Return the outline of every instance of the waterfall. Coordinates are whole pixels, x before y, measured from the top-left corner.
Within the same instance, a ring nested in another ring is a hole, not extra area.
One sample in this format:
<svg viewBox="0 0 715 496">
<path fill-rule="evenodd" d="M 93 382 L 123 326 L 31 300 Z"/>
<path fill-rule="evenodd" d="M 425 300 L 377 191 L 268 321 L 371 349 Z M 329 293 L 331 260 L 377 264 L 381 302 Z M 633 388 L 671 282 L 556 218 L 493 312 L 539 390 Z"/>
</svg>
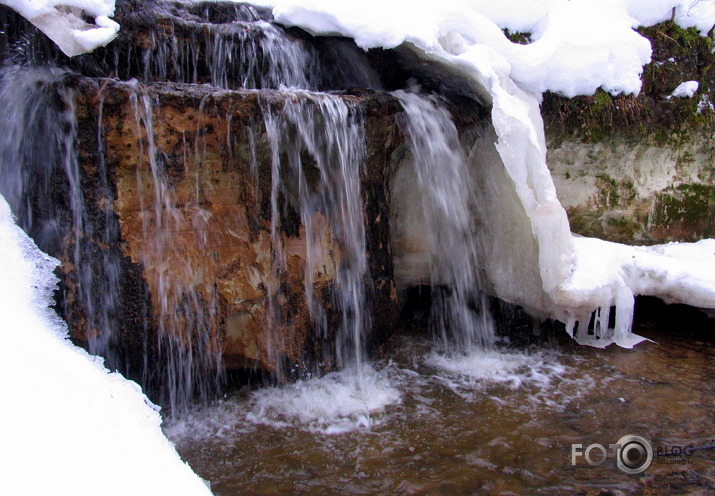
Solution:
<svg viewBox="0 0 715 496">
<path fill-rule="evenodd" d="M 222 356 L 230 325 L 247 359 L 235 367 L 261 366 L 280 382 L 311 377 L 342 368 L 359 402 L 370 403 L 364 393 L 374 374 L 366 364 L 368 332 L 384 317 L 371 314 L 379 297 L 398 305 L 389 251 L 387 173 L 368 175 L 368 118 L 379 119 L 392 130 L 402 102 L 403 114 L 398 120 L 410 148 L 428 234 L 430 274 L 433 289 L 433 329 L 455 353 L 493 344 L 493 326 L 480 280 L 478 235 L 472 220 L 473 192 L 455 124 L 438 99 L 400 91 L 374 98 L 388 109 L 388 118 L 364 103 L 370 92 L 324 93 L 325 87 L 381 88 L 381 81 L 367 57 L 343 39 L 326 46 L 270 23 L 265 13 L 250 6 L 208 6 L 158 4 L 164 23 L 120 35 L 117 51 L 99 52 L 91 62 L 81 60 L 76 67 L 101 67 L 118 78 L 140 77 L 141 81 L 92 80 L 56 70 L 4 69 L 0 100 L 10 111 L 11 130 L 0 138 L 2 190 L 25 227 L 46 251 L 65 260 L 66 286 L 60 298 L 76 337 L 114 368 L 132 372 L 170 412 L 180 415 L 196 401 L 206 402 L 220 392 L 226 378 Z M 227 211 L 244 219 L 216 222 L 212 203 L 224 201 L 208 192 L 216 189 L 212 166 L 230 171 L 247 190 L 236 195 Z M 245 253 L 211 244 L 219 237 L 242 243 Z M 229 278 L 245 276 L 252 284 L 249 298 Z M 242 319 L 249 319 L 261 335 L 248 335 Z M 385 157 L 378 167 L 388 169 L 391 158 Z M 342 63 L 327 72 L 328 60 Z M 386 137 L 387 147 L 402 138 Z M 385 329 L 395 323 L 385 316 Z"/>
<path fill-rule="evenodd" d="M 79 169 L 77 145 L 77 122 L 75 112 L 75 93 L 66 82 L 67 73 L 57 69 L 11 67 L 5 68 L 0 77 L 0 107 L 5 108 L 6 127 L 0 138 L 0 192 L 9 202 L 22 228 L 31 235 L 42 250 L 55 254 L 66 251 L 71 259 L 70 278 L 65 284 L 74 286 L 82 308 L 79 313 L 66 302 L 64 312 L 84 328 L 90 352 L 105 357 L 110 368 L 119 367 L 124 358 L 118 350 L 119 278 L 119 253 L 108 244 L 117 237 L 117 222 L 111 210 L 112 195 L 107 178 L 106 163 L 100 158 L 95 173 L 83 174 Z M 96 202 L 88 202 L 84 195 L 82 181 L 95 181 L 99 184 Z M 63 184 L 67 192 L 63 195 L 55 183 Z M 101 148 L 101 128 L 96 138 Z"/>
<path fill-rule="evenodd" d="M 326 310 L 314 295 L 316 279 L 320 279 L 326 269 L 318 264 L 327 257 L 323 231 L 326 221 L 335 247 L 340 252 L 331 254 L 337 266 L 331 269 L 335 271 L 335 298 L 341 320 L 337 333 L 334 353 L 335 364 L 341 367 L 352 365 L 361 370 L 364 351 L 364 334 L 370 323 L 366 302 L 367 266 L 365 232 L 360 184 L 360 176 L 365 153 L 363 124 L 359 109 L 334 96 L 298 91 L 284 94 L 286 98 L 281 109 L 275 109 L 269 102 L 264 107 L 265 124 L 270 145 L 272 182 L 271 194 L 273 262 L 277 280 L 280 272 L 285 270 L 286 256 L 279 233 L 281 226 L 281 198 L 285 202 L 291 190 L 296 197 L 290 199 L 298 212 L 305 232 L 305 249 L 304 292 L 314 330 L 323 340 L 330 338 Z M 273 287 L 271 298 L 272 329 L 279 328 L 281 319 L 276 303 L 281 289 Z"/>
<path fill-rule="evenodd" d="M 475 193 L 471 183 L 471 174 L 461 147 L 457 130 L 449 113 L 434 96 L 425 96 L 400 90 L 393 93 L 402 102 L 405 112 L 399 123 L 409 137 L 409 142 L 425 226 L 425 233 L 432 291 L 431 327 L 433 332 L 442 339 L 448 349 L 452 346 L 458 352 L 467 352 L 476 347 L 486 348 L 494 343 L 494 325 L 480 276 L 480 236 L 474 225 L 473 205 Z"/>
<path fill-rule="evenodd" d="M 215 14 L 203 5 L 198 6 L 191 11 L 192 5 L 158 5 L 158 11 L 172 21 L 162 29 L 153 29 L 147 34 L 138 34 L 147 37 L 137 55 L 130 50 L 127 59 L 116 56 L 112 62 L 114 73 L 124 78 L 140 75 L 143 82 L 160 82 L 169 80 L 191 84 L 206 83 L 225 89 L 238 89 L 277 88 L 281 85 L 306 89 L 316 89 L 318 85 L 318 53 L 304 41 L 286 35 L 282 28 L 268 22 L 271 16 L 261 15 L 254 6 L 246 4 L 232 5 L 223 9 L 222 17 L 218 23 L 211 22 Z M 183 8 L 190 10 L 185 15 L 198 21 L 190 22 L 178 16 Z M 135 58 L 142 67 L 133 66 Z"/>
<path fill-rule="evenodd" d="M 153 111 L 156 102 L 139 87 L 131 94 L 137 137 L 144 137 L 137 142 L 145 144 L 139 152 L 140 157 L 149 167 L 137 168 L 137 189 L 141 192 L 142 212 L 141 224 L 144 246 L 141 252 L 142 262 L 151 292 L 157 320 L 157 350 L 162 379 L 163 403 L 169 406 L 172 412 L 182 412 L 195 398 L 206 401 L 218 391 L 222 380 L 221 352 L 218 311 L 218 298 L 215 286 L 212 282 L 203 280 L 200 268 L 187 263 L 179 266 L 167 264 L 169 260 L 186 256 L 186 246 L 196 246 L 199 253 L 205 250 L 207 239 L 207 219 L 209 214 L 202 209 L 197 192 L 194 203 L 178 205 L 173 193 L 168 172 L 156 144 Z M 195 190 L 199 190 L 199 171 L 196 170 Z"/>
</svg>

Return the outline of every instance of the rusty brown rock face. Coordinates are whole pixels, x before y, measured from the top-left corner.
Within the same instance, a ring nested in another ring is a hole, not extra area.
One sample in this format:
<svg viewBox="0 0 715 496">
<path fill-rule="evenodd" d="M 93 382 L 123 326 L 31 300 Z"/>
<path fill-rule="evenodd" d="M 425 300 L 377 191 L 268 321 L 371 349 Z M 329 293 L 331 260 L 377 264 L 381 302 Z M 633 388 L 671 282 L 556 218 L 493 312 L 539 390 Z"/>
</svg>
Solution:
<svg viewBox="0 0 715 496">
<path fill-rule="evenodd" d="M 326 308 L 328 327 L 333 334 L 341 319 L 335 304 L 336 275 L 345 249 L 323 211 L 317 210 L 311 214 L 312 243 L 320 247 L 311 250 L 313 274 L 306 278 L 309 241 L 291 196 L 298 194 L 286 185 L 280 196 L 280 240 L 286 264 L 276 271 L 271 223 L 271 155 L 264 120 L 269 104 L 278 109 L 284 96 L 277 92 L 217 91 L 213 88 L 184 85 L 155 85 L 138 90 L 129 84 L 82 80 L 77 115 L 87 123 L 101 125 L 105 158 L 117 197 L 103 207 L 113 209 L 118 219 L 120 249 L 141 272 L 150 296 L 151 325 L 174 346 L 190 346 L 200 339 L 206 340 L 207 351 L 221 358 L 221 366 L 229 368 L 259 368 L 276 374 L 287 365 L 299 369 L 336 366 L 327 343 L 335 336 L 317 336 L 307 300 L 308 292 Z M 373 314 L 371 335 L 386 336 L 394 324 L 398 310 L 390 253 L 386 189 L 392 154 L 402 139 L 395 127 L 394 114 L 400 110 L 399 103 L 387 94 L 371 94 L 341 97 L 361 111 L 367 131 L 365 164 L 360 177 L 369 270 L 369 311 Z M 86 152 L 87 161 L 95 156 Z M 92 162 L 82 166 L 91 170 Z"/>
<path fill-rule="evenodd" d="M 398 319 L 399 308 L 392 263 L 388 186 L 408 147 L 394 117 L 404 111 L 398 99 L 381 90 L 403 88 L 414 70 L 425 65 L 408 50 L 375 50 L 366 54 L 350 40 L 313 38 L 305 32 L 270 24 L 270 11 L 228 3 L 194 4 L 163 2 L 150 8 L 128 0 L 117 8 L 122 30 L 116 42 L 91 54 L 67 59 L 10 10 L 0 6 L 0 59 L 13 47 L 13 59 L 30 67 L 39 60 L 70 69 L 41 77 L 45 98 L 58 106 L 54 113 L 73 117 L 56 127 L 77 174 L 72 180 L 59 160 L 44 179 L 49 189 L 29 188 L 27 203 L 59 233 L 43 249 L 62 260 L 59 307 L 70 325 L 73 339 L 153 392 L 169 390 L 152 396 L 164 405 L 177 406 L 177 398 L 210 397 L 225 370 L 261 370 L 282 381 L 346 365 L 345 350 L 352 347 L 369 353 L 389 336 Z M 359 128 L 360 153 L 351 159 L 359 168 L 357 179 L 326 172 L 334 165 L 343 167 L 342 145 L 301 136 L 324 120 L 335 134 Z M 484 108 L 467 97 L 452 101 L 460 129 L 471 127 L 486 115 Z M 428 92 L 443 89 L 447 81 L 423 66 L 418 78 Z M 327 119 L 321 99 L 345 110 L 344 122 Z M 274 90 L 280 84 L 296 84 L 314 93 Z M 305 109 L 302 118 L 290 123 L 288 107 Z M 68 198 L 68 190 L 82 205 L 78 210 Z M 345 335 L 345 327 L 354 327 L 361 336 Z M 30 176 L 48 160 L 35 160 Z M 315 91 L 335 91 L 330 97 Z M 283 118 L 285 125 L 268 125 Z M 463 91 L 454 83 L 449 91 Z M 30 35 L 34 42 L 21 44 Z"/>
</svg>

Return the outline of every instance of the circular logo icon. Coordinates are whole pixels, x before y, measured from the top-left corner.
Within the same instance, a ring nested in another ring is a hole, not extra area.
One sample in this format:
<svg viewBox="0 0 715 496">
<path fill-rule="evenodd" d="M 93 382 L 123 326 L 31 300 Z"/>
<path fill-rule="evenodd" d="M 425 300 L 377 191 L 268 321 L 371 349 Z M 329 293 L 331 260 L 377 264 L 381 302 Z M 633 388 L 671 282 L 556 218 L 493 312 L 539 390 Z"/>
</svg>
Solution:
<svg viewBox="0 0 715 496">
<path fill-rule="evenodd" d="M 653 460 L 653 450 L 649 441 L 642 437 L 629 434 L 621 438 L 617 443 L 620 447 L 617 453 L 617 467 L 623 472 L 629 474 L 638 474 L 643 472 L 649 468 Z"/>
</svg>

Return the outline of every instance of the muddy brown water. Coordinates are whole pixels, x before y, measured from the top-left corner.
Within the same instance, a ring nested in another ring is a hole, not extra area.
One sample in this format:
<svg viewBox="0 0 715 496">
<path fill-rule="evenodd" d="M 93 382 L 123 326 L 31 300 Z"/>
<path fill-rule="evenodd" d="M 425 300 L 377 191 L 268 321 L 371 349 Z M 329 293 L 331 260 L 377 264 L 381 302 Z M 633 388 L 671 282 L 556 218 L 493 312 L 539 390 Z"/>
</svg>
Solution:
<svg viewBox="0 0 715 496">
<path fill-rule="evenodd" d="M 715 494 L 715 365 L 715 341 L 712 334 L 642 323 L 635 331 L 653 340 L 628 351 L 613 346 L 603 350 L 578 346 L 565 339 L 524 349 L 500 351 L 501 355 L 524 357 L 524 367 L 517 367 L 499 380 L 475 379 L 459 371 L 444 371 L 425 358 L 431 345 L 422 338 L 399 337 L 387 357 L 373 365 L 400 395 L 400 400 L 370 415 L 370 424 L 330 434 L 329 422 L 308 425 L 276 417 L 266 420 L 266 411 L 256 413 L 254 393 L 238 393 L 166 429 L 182 456 L 218 495 L 352 494 L 357 495 L 409 494 L 619 494 Z M 613 454 L 601 466 L 591 468 L 581 455 L 572 466 L 572 444 L 583 445 L 616 443 L 626 433 L 645 437 L 657 451 L 671 456 L 656 456 L 647 471 L 628 476 L 617 468 Z M 677 456 L 679 447 L 694 447 Z M 499 358 L 488 366 L 500 367 Z M 303 408 L 311 408 L 309 395 Z"/>
</svg>

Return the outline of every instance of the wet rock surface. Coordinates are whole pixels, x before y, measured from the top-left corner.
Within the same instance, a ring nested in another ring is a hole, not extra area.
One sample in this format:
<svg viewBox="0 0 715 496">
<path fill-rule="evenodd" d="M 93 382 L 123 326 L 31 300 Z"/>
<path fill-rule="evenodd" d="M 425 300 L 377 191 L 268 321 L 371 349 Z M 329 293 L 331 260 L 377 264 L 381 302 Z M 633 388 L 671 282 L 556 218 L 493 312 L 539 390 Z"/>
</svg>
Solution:
<svg viewBox="0 0 715 496">
<path fill-rule="evenodd" d="M 305 232 L 288 201 L 282 214 L 281 235 L 287 256 L 286 269 L 275 282 L 271 262 L 271 153 L 262 124 L 267 103 L 280 106 L 286 95 L 273 91 L 222 91 L 209 86 L 174 84 L 153 84 L 140 91 L 155 102 L 153 121 L 157 156 L 172 192 L 173 207 L 181 218 L 169 226 L 170 245 L 158 253 L 151 253 L 153 232 L 147 231 L 146 216 L 152 217 L 154 205 L 146 203 L 154 188 L 150 158 L 146 152 L 148 136 L 135 119 L 136 105 L 135 86 L 111 80 L 79 79 L 78 115 L 95 125 L 101 107 L 105 157 L 117 197 L 104 207 L 115 211 L 121 232 L 116 241 L 124 256 L 143 272 L 155 320 L 160 316 L 156 272 L 166 271 L 206 302 L 218 297 L 216 325 L 225 367 L 276 370 L 268 355 L 265 329 L 268 323 L 269 285 L 281 286 L 285 297 L 279 299 L 282 321 L 280 354 L 287 363 L 307 368 L 318 362 L 331 363 L 331 357 L 324 355 L 325 346 L 314 337 L 304 294 Z M 385 183 L 391 156 L 401 139 L 395 128 L 394 116 L 401 108 L 395 99 L 381 92 L 358 96 L 342 96 L 363 110 L 368 130 L 366 167 L 361 177 L 371 292 L 370 305 L 373 316 L 372 336 L 388 336 L 398 314 L 388 235 Z M 326 220 L 318 212 L 312 222 L 323 225 L 323 252 L 333 255 L 322 262 L 325 268 L 315 279 L 313 294 L 336 312 L 331 300 L 341 249 L 336 243 Z M 87 170 L 92 168 L 92 145 L 80 139 Z M 327 320 L 337 323 L 337 312 Z M 169 295 L 177 303 L 182 295 Z"/>
</svg>

